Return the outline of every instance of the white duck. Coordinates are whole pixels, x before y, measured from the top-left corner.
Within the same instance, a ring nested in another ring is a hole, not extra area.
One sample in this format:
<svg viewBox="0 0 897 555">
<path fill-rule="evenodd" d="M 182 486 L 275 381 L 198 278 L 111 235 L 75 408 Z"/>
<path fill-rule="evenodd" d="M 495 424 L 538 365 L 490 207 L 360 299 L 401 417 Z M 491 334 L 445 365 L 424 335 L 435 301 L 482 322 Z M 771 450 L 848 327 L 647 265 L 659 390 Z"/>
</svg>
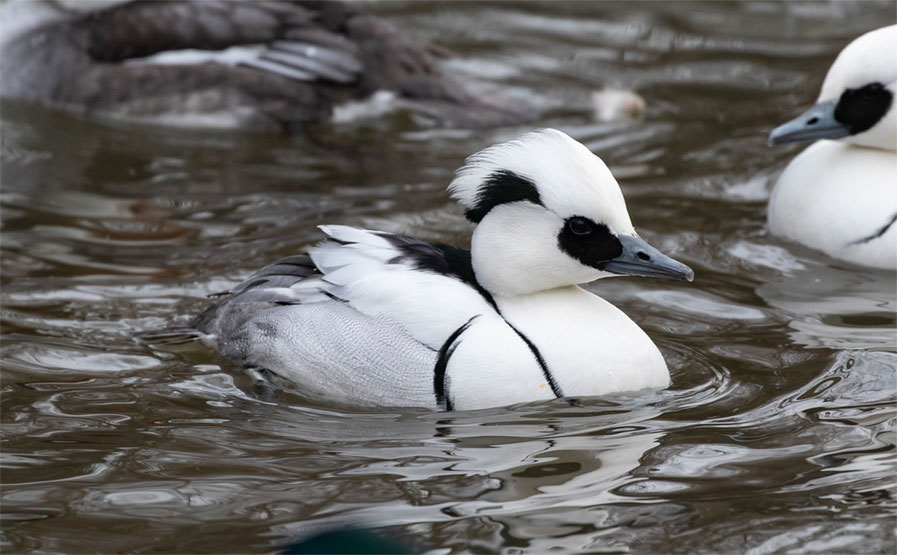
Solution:
<svg viewBox="0 0 897 555">
<path fill-rule="evenodd" d="M 321 226 L 329 238 L 306 254 L 283 259 L 255 273 L 191 323 L 207 343 L 248 368 L 261 369 L 261 374 L 313 396 L 354 404 L 472 409 L 567 396 L 583 396 L 668 386 L 670 379 L 667 367 L 655 344 L 629 317 L 608 302 L 577 286 L 597 279 L 622 274 L 692 280 L 692 269 L 658 252 L 635 234 L 618 184 L 605 164 L 584 146 L 558 130 L 545 129 L 488 148 L 468 158 L 449 188 L 476 226 L 470 251 L 390 233 L 339 226 Z"/>
<path fill-rule="evenodd" d="M 861 265 L 892 270 L 897 269 L 897 124 L 897 110 L 894 96 L 897 89 L 897 24 L 863 34 L 843 49 L 827 73 L 817 103 L 804 114 L 777 128 L 770 134 L 770 143 L 775 144 L 821 138 L 795 158 L 785 169 L 772 192 L 768 212 L 768 223 L 773 233 L 824 252 L 830 256 Z"/>
</svg>

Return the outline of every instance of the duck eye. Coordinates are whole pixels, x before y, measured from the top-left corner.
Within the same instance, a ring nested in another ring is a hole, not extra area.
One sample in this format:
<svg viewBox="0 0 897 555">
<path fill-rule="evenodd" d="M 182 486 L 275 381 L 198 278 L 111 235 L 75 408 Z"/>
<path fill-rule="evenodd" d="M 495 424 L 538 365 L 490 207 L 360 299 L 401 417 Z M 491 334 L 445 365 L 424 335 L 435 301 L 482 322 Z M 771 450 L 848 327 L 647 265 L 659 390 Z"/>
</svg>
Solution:
<svg viewBox="0 0 897 555">
<path fill-rule="evenodd" d="M 575 235 L 587 235 L 591 233 L 593 229 L 592 222 L 583 217 L 576 216 L 571 218 L 566 221 L 567 228 Z"/>
</svg>

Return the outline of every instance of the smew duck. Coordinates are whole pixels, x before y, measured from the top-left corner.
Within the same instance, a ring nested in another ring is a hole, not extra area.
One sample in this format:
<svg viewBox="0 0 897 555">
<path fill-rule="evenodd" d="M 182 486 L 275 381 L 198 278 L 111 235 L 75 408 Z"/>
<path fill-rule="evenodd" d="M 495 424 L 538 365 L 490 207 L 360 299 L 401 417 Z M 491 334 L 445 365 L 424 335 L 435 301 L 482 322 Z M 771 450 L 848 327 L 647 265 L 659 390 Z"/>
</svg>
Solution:
<svg viewBox="0 0 897 555">
<path fill-rule="evenodd" d="M 475 224 L 470 251 L 397 234 L 336 225 L 320 226 L 328 238 L 305 254 L 284 258 L 254 273 L 193 320 L 189 326 L 203 341 L 265 379 L 318 398 L 359 405 L 395 405 L 447 409 L 473 409 L 568 396 L 584 396 L 669 386 L 668 368 L 653 341 L 625 314 L 606 300 L 578 286 L 598 279 L 626 275 L 692 280 L 693 270 L 658 251 L 640 238 L 631 222 L 620 187 L 606 165 L 586 147 L 558 130 L 545 129 L 490 147 L 468 158 L 449 187 L 452 197 L 465 207 L 467 218 Z"/>
<path fill-rule="evenodd" d="M 897 90 L 897 24 L 863 34 L 844 48 L 827 73 L 817 103 L 805 113 L 773 130 L 769 141 L 774 144 L 817 139 L 814 143 L 792 160 L 778 179 L 769 201 L 768 220 L 770 230 L 775 234 L 823 252 L 833 257 L 860 265 L 897 271 L 897 120 L 894 95 Z"/>
</svg>

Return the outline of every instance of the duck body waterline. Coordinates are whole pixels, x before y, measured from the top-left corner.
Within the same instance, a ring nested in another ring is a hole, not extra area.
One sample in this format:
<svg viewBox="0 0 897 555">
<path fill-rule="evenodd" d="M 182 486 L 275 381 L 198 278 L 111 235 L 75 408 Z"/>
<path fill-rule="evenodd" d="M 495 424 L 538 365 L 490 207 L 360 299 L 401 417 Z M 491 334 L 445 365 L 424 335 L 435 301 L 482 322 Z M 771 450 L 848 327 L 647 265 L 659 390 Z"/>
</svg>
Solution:
<svg viewBox="0 0 897 555">
<path fill-rule="evenodd" d="M 774 130 L 769 136 L 772 144 L 818 139 L 787 166 L 773 189 L 768 208 L 769 227 L 773 233 L 816 249 L 836 258 L 868 267 L 897 270 L 897 114 L 897 56 L 897 24 L 867 33 L 855 40 L 842 50 L 827 74 L 817 103 L 802 115 Z"/>
<path fill-rule="evenodd" d="M 782 173 L 771 196 L 768 215 L 770 230 L 777 235 L 821 251 L 835 258 L 861 265 L 885 269 L 897 269 L 897 154 L 885 150 L 861 147 L 836 141 L 820 140 L 801 152 Z"/>
<path fill-rule="evenodd" d="M 273 382 L 314 397 L 356 405 L 404 406 L 464 410 L 569 396 L 584 396 L 669 386 L 670 376 L 662 355 L 648 336 L 622 311 L 576 284 L 621 274 L 692 279 L 692 270 L 657 251 L 638 237 L 631 226 L 618 185 L 602 162 L 581 145 L 558 131 L 544 130 L 490 148 L 468 159 L 451 186 L 453 196 L 467 208 L 467 215 L 476 225 L 470 251 L 390 233 L 339 226 L 322 226 L 328 238 L 307 253 L 278 261 L 251 276 L 190 323 L 202 340 L 246 368 L 261 369 Z"/>
<path fill-rule="evenodd" d="M 574 285 L 520 297 L 494 298 L 495 306 L 472 286 L 451 276 L 395 269 L 409 274 L 403 287 L 419 285 L 426 298 L 413 294 L 392 296 L 390 311 L 366 306 L 372 317 L 345 303 L 329 301 L 286 305 L 262 283 L 245 290 L 257 300 L 241 301 L 238 294 L 218 309 L 214 320 L 207 313 L 192 324 L 203 332 L 205 342 L 246 367 L 267 370 L 275 386 L 291 388 L 309 397 L 360 406 L 407 406 L 461 410 L 491 407 L 559 397 L 595 395 L 648 388 L 662 389 L 670 384 L 668 368 L 655 344 L 627 315 L 607 301 Z M 271 293 L 271 301 L 258 300 Z"/>
</svg>

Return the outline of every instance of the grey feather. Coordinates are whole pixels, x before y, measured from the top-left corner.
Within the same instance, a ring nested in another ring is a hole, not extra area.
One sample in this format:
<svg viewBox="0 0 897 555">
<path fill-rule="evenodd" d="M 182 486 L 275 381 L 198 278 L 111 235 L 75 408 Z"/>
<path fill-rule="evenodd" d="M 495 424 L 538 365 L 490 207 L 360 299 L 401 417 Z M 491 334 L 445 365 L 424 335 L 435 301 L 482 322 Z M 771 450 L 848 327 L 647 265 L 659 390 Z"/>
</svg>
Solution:
<svg viewBox="0 0 897 555">
<path fill-rule="evenodd" d="M 325 51 L 322 47 L 308 45 L 303 51 L 290 51 L 270 50 L 262 56 L 263 60 L 279 63 L 294 68 L 312 73 L 324 79 L 347 84 L 355 80 L 357 72 L 347 71 L 341 67 L 328 65 L 326 56 L 321 54 Z"/>
<path fill-rule="evenodd" d="M 308 255 L 303 254 L 280 259 L 262 268 L 251 275 L 233 289 L 231 293 L 238 294 L 251 288 L 289 287 L 308 277 L 320 274 Z"/>
<path fill-rule="evenodd" d="M 388 318 L 366 316 L 347 305 L 335 301 L 294 306 L 276 306 L 247 314 L 243 311 L 229 311 L 215 328 L 207 331 L 214 333 L 216 346 L 222 354 L 246 365 L 270 370 L 305 395 L 358 405 L 377 406 L 414 406 L 435 409 L 436 405 L 433 389 L 433 374 L 437 353 L 415 340 L 400 326 Z"/>
<path fill-rule="evenodd" d="M 291 294 L 289 290 L 285 288 L 272 288 L 251 289 L 233 297 L 226 302 L 233 304 L 260 303 L 269 304 L 291 304 L 298 303 L 301 301 L 295 295 Z"/>
<path fill-rule="evenodd" d="M 320 61 L 347 74 L 356 74 L 362 71 L 363 67 L 357 55 L 357 49 L 353 44 L 346 42 L 350 48 L 337 49 L 329 45 L 318 45 L 294 41 L 277 41 L 272 44 L 271 48 L 278 51 L 291 52 L 305 56 L 313 56 Z M 318 48 L 313 52 L 309 51 L 310 46 Z"/>
<path fill-rule="evenodd" d="M 328 286 L 307 254 L 281 259 L 259 270 L 191 322 L 190 326 L 203 334 L 205 342 L 213 345 L 219 352 L 244 366 L 268 370 L 278 377 L 277 383 L 287 385 L 306 395 L 358 405 L 385 405 L 436 408 L 432 374 L 438 354 L 415 339 L 393 320 L 387 317 L 370 317 L 337 300 L 325 290 Z M 307 279 L 309 284 L 307 288 L 289 289 Z"/>
<path fill-rule="evenodd" d="M 264 71 L 290 78 L 302 81 L 313 81 L 317 78 L 314 73 L 289 66 L 273 61 L 262 59 L 246 60 L 240 63 L 241 66 L 247 67 Z"/>
</svg>

